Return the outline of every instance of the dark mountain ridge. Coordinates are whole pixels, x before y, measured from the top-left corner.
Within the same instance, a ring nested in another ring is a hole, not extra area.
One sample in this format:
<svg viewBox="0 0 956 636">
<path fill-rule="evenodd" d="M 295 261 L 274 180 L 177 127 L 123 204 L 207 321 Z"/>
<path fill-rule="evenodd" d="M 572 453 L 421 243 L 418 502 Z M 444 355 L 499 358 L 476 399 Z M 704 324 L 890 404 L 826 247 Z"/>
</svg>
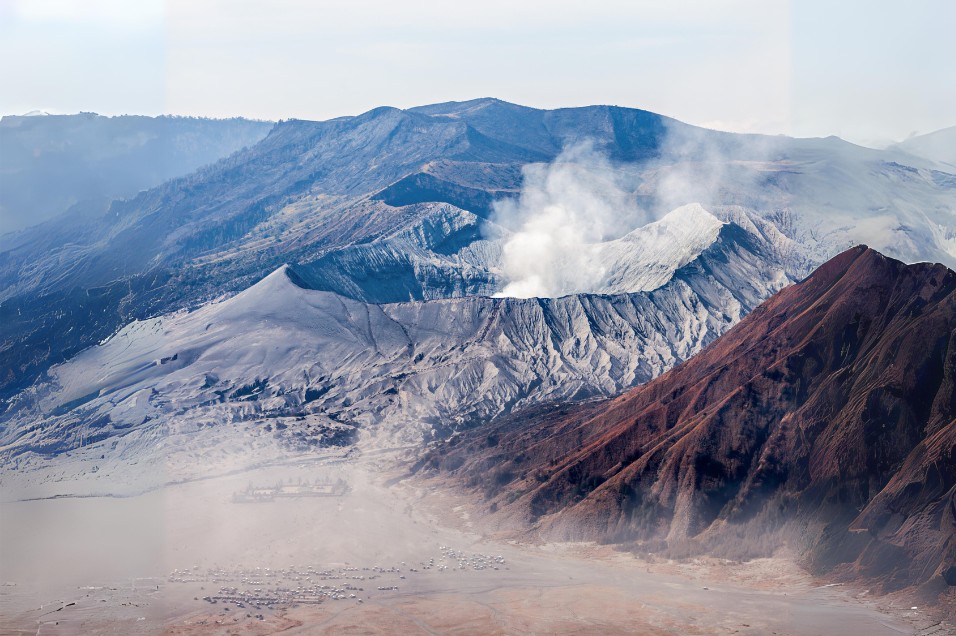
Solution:
<svg viewBox="0 0 956 636">
<path fill-rule="evenodd" d="M 956 582 L 956 318 L 956 273 L 939 264 L 906 265 L 861 246 L 834 257 L 801 283 L 780 291 L 701 353 L 653 381 L 611 400 L 523 421 L 520 417 L 468 433 L 430 453 L 421 466 L 439 469 L 472 486 L 492 483 L 484 492 L 500 519 L 534 528 L 543 536 L 621 542 L 679 555 L 707 552 L 738 557 L 766 556 L 783 547 L 801 556 L 815 571 L 874 579 L 885 592 L 917 584 L 933 594 Z"/>
</svg>

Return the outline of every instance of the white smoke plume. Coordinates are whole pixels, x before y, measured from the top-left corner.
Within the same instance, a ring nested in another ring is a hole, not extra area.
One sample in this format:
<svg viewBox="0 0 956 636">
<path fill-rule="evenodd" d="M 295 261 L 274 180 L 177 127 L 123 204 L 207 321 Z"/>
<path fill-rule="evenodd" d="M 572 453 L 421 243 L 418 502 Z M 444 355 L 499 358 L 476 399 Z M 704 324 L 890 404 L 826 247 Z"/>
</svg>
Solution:
<svg viewBox="0 0 956 636">
<path fill-rule="evenodd" d="M 769 211 L 790 208 L 790 194 L 776 183 L 778 166 L 768 170 L 768 164 L 780 160 L 783 141 L 769 137 L 726 134 L 676 123 L 669 126 L 654 159 L 631 163 L 612 162 L 589 141 L 568 146 L 551 164 L 528 164 L 523 170 L 523 183 L 519 198 L 495 202 L 492 220 L 510 232 L 504 243 L 501 265 L 505 285 L 497 297 L 553 297 L 602 289 L 608 275 L 600 259 L 601 242 L 616 239 L 687 204 L 698 203 L 712 213 L 720 215 L 730 207 Z"/>
<path fill-rule="evenodd" d="M 503 246 L 502 270 L 507 283 L 498 297 L 553 297 L 590 290 L 600 286 L 605 272 L 596 259 L 596 243 L 616 238 L 650 220 L 647 213 L 638 205 L 632 187 L 634 175 L 621 166 L 615 166 L 588 141 L 568 147 L 551 164 L 530 164 L 523 169 L 523 187 L 518 199 L 497 201 L 492 220 L 512 232 Z"/>
</svg>

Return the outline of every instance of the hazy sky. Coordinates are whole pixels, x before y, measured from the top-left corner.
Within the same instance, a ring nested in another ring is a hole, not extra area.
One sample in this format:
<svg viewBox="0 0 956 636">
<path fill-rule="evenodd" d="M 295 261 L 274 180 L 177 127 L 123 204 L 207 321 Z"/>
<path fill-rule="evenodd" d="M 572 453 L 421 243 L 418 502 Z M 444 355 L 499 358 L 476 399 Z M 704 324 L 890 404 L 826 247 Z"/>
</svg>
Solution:
<svg viewBox="0 0 956 636">
<path fill-rule="evenodd" d="M 810 135 L 837 134 L 852 140 L 871 143 L 956 125 L 956 3 L 946 0 L 883 1 L 879 0 L 730 0 L 650 1 L 484 0 L 480 2 L 371 0 L 0 0 L 0 115 L 31 111 L 160 114 L 320 119 L 362 112 L 378 105 L 409 106 L 489 95 L 538 108 L 606 103 L 648 109 L 692 123 L 731 130 Z"/>
</svg>

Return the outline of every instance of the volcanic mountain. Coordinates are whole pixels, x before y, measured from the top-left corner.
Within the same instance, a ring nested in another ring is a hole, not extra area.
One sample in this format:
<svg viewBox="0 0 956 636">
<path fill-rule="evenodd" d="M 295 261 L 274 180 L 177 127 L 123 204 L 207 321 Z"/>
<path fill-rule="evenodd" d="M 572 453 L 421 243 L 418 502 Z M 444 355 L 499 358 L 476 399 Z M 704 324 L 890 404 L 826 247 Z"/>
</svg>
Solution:
<svg viewBox="0 0 956 636">
<path fill-rule="evenodd" d="M 608 293 L 532 299 L 473 297 L 372 304 L 309 286 L 297 267 L 285 265 L 241 293 L 190 312 L 177 312 L 130 324 L 111 337 L 49 370 L 47 377 L 16 396 L 0 419 L 0 464 L 25 466 L 32 458 L 53 472 L 58 457 L 76 469 L 80 452 L 101 477 L 110 472 L 105 460 L 154 461 L 168 468 L 177 452 L 218 445 L 222 439 L 265 438 L 308 449 L 352 443 L 363 435 L 363 447 L 422 443 L 542 402 L 611 396 L 651 379 L 699 351 L 773 293 L 801 277 L 780 265 L 785 256 L 773 254 L 778 243 L 743 215 L 723 222 L 699 206 L 686 206 L 618 240 L 595 246 L 607 267 Z M 624 276 L 646 289 L 635 293 L 610 293 Z"/>
<path fill-rule="evenodd" d="M 765 556 L 784 546 L 818 571 L 873 578 L 884 591 L 920 584 L 936 590 L 956 581 L 956 272 L 938 264 L 906 265 L 861 245 L 834 257 L 801 283 L 780 291 L 701 353 L 653 381 L 607 401 L 542 411 L 475 430 L 437 447 L 421 465 L 451 473 L 471 487 L 482 487 L 501 522 L 528 524 L 547 537 L 625 542 L 672 554 L 711 553 L 737 557 Z"/>
<path fill-rule="evenodd" d="M 526 199 L 529 172 L 559 163 L 564 150 L 585 143 L 614 166 L 629 205 L 646 213 L 641 223 L 627 223 L 593 240 L 608 241 L 595 260 L 617 276 L 560 293 L 631 293 L 665 282 L 675 263 L 689 262 L 684 254 L 671 253 L 667 232 L 657 242 L 634 243 L 628 233 L 687 204 L 698 203 L 724 221 L 747 216 L 774 249 L 765 269 L 778 270 L 776 256 L 784 255 L 783 269 L 805 275 L 804 260 L 814 267 L 852 244 L 863 242 L 908 261 L 932 260 L 952 264 L 956 256 L 951 211 L 956 205 L 956 178 L 937 163 L 897 149 L 877 152 L 836 139 L 796 139 L 733 134 L 701 129 L 646 111 L 610 106 L 541 110 L 488 99 L 407 109 L 377 108 L 361 115 L 320 122 L 292 120 L 278 123 L 258 143 L 204 167 L 129 197 L 66 215 L 0 238 L 0 410 L 56 364 L 70 359 L 131 323 L 239 293 L 288 262 L 311 287 L 373 304 L 494 295 L 510 283 L 502 267 L 502 248 L 523 224 L 496 213 L 500 202 Z M 27 170 L 26 154 L 6 152 L 11 136 L 0 130 L 5 154 L 13 158 L 12 170 Z M 136 181 L 134 189 L 103 190 L 101 196 L 125 196 L 156 181 Z M 644 248 L 665 266 L 648 273 L 640 256 Z M 9 121 L 20 133 L 43 127 L 32 121 Z M 77 145 L 82 136 L 67 129 L 59 135 Z M 754 281 L 757 286 L 776 285 L 773 278 Z M 197 163 L 176 162 L 184 171 Z M 707 308 L 718 319 L 724 310 Z"/>
</svg>

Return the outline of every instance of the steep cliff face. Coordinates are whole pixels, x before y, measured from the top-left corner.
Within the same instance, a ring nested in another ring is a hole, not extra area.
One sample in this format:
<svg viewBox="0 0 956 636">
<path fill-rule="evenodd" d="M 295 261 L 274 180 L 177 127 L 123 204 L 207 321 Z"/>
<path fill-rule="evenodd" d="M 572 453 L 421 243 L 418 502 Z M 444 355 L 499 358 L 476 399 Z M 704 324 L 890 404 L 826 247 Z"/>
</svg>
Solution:
<svg viewBox="0 0 956 636">
<path fill-rule="evenodd" d="M 880 580 L 886 590 L 913 584 L 940 584 L 956 562 L 956 273 L 939 264 L 906 265 L 859 246 L 828 261 L 803 282 L 780 291 L 703 352 L 654 381 L 604 403 L 522 421 L 520 417 L 446 445 L 425 462 L 475 482 L 478 473 L 495 486 L 488 493 L 499 513 L 533 525 L 548 536 L 637 542 L 677 553 L 709 551 L 740 556 L 762 555 L 784 545 L 801 553 L 815 568 L 860 573 Z"/>
</svg>

